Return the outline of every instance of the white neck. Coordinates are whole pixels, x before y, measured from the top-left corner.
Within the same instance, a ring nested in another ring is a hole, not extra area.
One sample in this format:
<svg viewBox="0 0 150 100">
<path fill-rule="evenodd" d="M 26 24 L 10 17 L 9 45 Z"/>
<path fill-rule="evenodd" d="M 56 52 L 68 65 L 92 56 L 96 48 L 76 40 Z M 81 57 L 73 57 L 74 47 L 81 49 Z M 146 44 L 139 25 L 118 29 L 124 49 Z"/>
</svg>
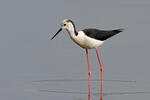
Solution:
<svg viewBox="0 0 150 100">
<path fill-rule="evenodd" d="M 71 38 L 77 35 L 75 35 L 75 30 L 73 25 L 70 23 L 66 29 L 68 32 Z"/>
</svg>

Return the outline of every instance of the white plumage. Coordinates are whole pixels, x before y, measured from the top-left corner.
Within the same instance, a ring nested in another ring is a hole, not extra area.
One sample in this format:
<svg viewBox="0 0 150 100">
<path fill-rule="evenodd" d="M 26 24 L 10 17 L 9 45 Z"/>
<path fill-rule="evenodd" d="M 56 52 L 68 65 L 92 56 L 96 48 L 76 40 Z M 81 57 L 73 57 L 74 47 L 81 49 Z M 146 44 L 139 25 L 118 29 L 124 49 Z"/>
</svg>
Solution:
<svg viewBox="0 0 150 100">
<path fill-rule="evenodd" d="M 77 36 L 73 36 L 75 35 L 71 36 L 71 38 L 72 40 L 81 47 L 83 48 L 92 49 L 96 48 L 102 44 L 103 44 L 104 41 L 97 40 L 87 36 L 85 34 L 83 31 L 79 31 Z"/>
</svg>

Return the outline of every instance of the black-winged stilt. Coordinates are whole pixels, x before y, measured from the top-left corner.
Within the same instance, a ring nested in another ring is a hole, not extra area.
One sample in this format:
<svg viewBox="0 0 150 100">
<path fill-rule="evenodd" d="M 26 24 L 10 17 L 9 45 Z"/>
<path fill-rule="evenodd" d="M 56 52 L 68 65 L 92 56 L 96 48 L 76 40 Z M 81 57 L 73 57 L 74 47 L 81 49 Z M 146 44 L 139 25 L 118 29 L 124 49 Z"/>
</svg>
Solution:
<svg viewBox="0 0 150 100">
<path fill-rule="evenodd" d="M 103 72 L 103 67 L 101 63 L 97 48 L 105 42 L 103 41 L 105 41 L 109 38 L 123 31 L 123 29 L 108 30 L 104 30 L 94 29 L 93 28 L 89 29 L 85 29 L 78 32 L 76 31 L 75 26 L 72 20 L 68 19 L 64 19 L 61 24 L 61 28 L 58 31 L 51 39 L 52 40 L 62 29 L 66 29 L 68 32 L 72 40 L 81 47 L 84 48 L 85 48 L 86 52 L 88 66 L 89 72 L 89 80 L 90 80 L 91 74 L 89 59 L 88 54 L 88 49 L 96 49 L 96 52 L 98 60 L 100 65 L 101 77 L 101 98 L 102 96 L 102 88 Z M 90 84 L 90 83 L 89 81 L 89 86 Z M 89 89 L 90 91 L 90 88 Z"/>
</svg>

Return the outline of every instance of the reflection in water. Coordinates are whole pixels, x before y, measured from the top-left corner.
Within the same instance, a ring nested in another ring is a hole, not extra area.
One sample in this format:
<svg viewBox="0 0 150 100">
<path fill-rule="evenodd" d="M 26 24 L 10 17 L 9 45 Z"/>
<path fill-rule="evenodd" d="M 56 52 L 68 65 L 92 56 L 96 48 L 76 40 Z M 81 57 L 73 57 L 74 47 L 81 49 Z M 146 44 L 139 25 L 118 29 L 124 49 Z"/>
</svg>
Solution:
<svg viewBox="0 0 150 100">
<path fill-rule="evenodd" d="M 78 90 L 80 91 L 76 90 L 78 91 L 72 90 L 74 91 L 70 90 L 71 91 L 65 90 L 65 88 L 60 90 L 53 88 L 52 90 L 50 89 L 40 89 L 40 92 L 58 93 L 69 94 L 87 95 L 88 96 L 88 100 L 91 100 L 92 97 L 99 97 L 99 100 L 103 100 L 103 97 L 110 95 L 118 95 L 131 94 L 135 94 L 150 93 L 149 91 L 133 91 L 135 92 L 129 91 L 124 91 L 126 92 L 122 91 L 110 92 L 103 93 L 103 85 L 101 80 L 93 79 L 92 80 L 90 75 L 87 81 L 87 79 L 55 79 L 47 80 L 43 80 L 31 81 L 34 83 L 41 83 L 39 84 L 44 83 L 45 85 L 45 82 L 47 86 L 47 84 L 51 85 L 48 83 L 62 83 L 60 82 L 65 83 L 63 82 L 67 83 L 71 83 L 72 85 L 72 81 L 74 83 L 78 82 L 76 83 L 84 82 L 88 82 L 88 91 L 84 91 L 84 90 L 82 91 Z M 102 80 L 109 83 L 112 82 L 118 83 L 118 81 L 120 85 L 120 83 L 123 84 L 125 83 L 130 84 L 128 83 L 135 84 L 136 82 L 137 81 L 130 80 Z M 91 82 L 93 82 L 99 84 L 100 87 L 96 93 L 96 91 L 92 91 L 93 86 Z M 101 82 L 101 86 L 100 84 Z"/>
<path fill-rule="evenodd" d="M 44 92 L 57 93 L 73 94 L 84 95 L 88 95 L 88 100 L 91 100 L 91 96 L 100 96 L 100 100 L 104 99 L 103 98 L 103 96 L 116 95 L 122 95 L 137 94 L 149 94 L 150 92 L 150 91 L 126 91 L 122 92 L 124 91 L 118 92 L 120 91 L 116 92 L 110 92 L 102 93 L 102 86 L 104 85 L 101 84 L 100 92 L 94 93 L 91 92 L 90 81 L 91 83 L 91 76 L 89 76 L 88 83 L 88 91 L 72 91 L 60 90 L 62 91 L 58 90 L 40 90 L 40 92 Z M 46 81 L 46 82 L 50 81 L 54 82 L 53 81 L 57 82 L 58 81 L 63 81 L 64 83 L 65 80 L 43 80 L 45 81 L 41 80 L 39 81 L 35 81 L 37 82 L 41 82 L 41 81 L 45 82 Z M 67 80 L 68 81 L 72 81 L 70 82 L 75 81 L 87 81 L 85 80 Z M 111 80 L 114 81 L 119 81 L 120 83 L 120 81 L 120 80 Z M 134 81 L 125 81 L 124 82 L 132 82 Z M 124 80 L 121 80 L 122 83 L 123 81 Z M 93 81 L 95 81 L 94 79 Z"/>
<path fill-rule="evenodd" d="M 88 100 L 92 99 L 91 98 L 90 86 L 90 82 L 91 76 L 89 74 L 88 86 Z"/>
<path fill-rule="evenodd" d="M 91 75 L 89 75 L 88 86 L 88 100 L 91 100 L 91 96 L 90 87 L 90 83 Z M 103 91 L 102 93 L 103 89 L 102 91 L 103 87 L 102 81 L 103 82 L 102 80 L 101 82 L 100 95 L 100 100 L 104 99 L 103 98 Z M 103 74 L 102 72 L 101 76 Z"/>
<path fill-rule="evenodd" d="M 86 79 L 50 79 L 48 80 L 42 80 L 32 81 L 35 82 L 78 82 L 89 81 Z M 113 82 L 117 82 L 130 83 L 136 83 L 136 81 L 134 80 L 102 80 L 104 81 Z M 92 78 L 90 81 L 102 81 L 98 79 L 93 80 Z"/>
<path fill-rule="evenodd" d="M 150 93 L 149 91 L 142 91 L 128 92 L 129 91 L 125 92 L 115 92 L 103 93 L 103 86 L 102 82 L 105 81 L 112 82 L 118 82 L 125 83 L 123 82 L 128 83 L 134 83 L 137 81 L 127 80 L 102 80 L 104 81 L 97 80 L 91 80 L 91 76 L 90 74 L 88 80 L 86 79 L 58 79 L 46 80 L 42 80 L 32 81 L 35 82 L 39 82 L 39 83 L 43 82 L 45 83 L 50 82 L 54 83 L 52 82 L 56 83 L 65 82 L 69 83 L 67 82 L 80 82 L 87 81 L 88 83 L 88 91 L 75 91 L 59 90 L 42 90 L 40 89 L 41 92 L 45 92 L 58 93 L 73 94 L 88 95 L 88 100 L 91 100 L 91 97 L 94 96 L 100 96 L 100 100 L 104 99 L 103 98 L 103 96 L 114 95 L 118 95 L 129 94 L 133 94 L 146 93 Z M 91 90 L 91 84 L 90 84 L 92 81 L 97 83 L 98 81 L 98 83 L 101 82 L 100 88 L 100 92 L 93 93 Z"/>
<path fill-rule="evenodd" d="M 91 100 L 91 96 L 90 87 L 90 83 L 91 75 L 89 75 L 88 86 L 88 100 Z M 103 79 L 101 82 L 100 95 L 100 100 L 104 99 L 103 98 L 103 89 L 102 91 L 103 87 L 103 83 L 102 85 L 103 81 Z M 103 74 L 104 73 L 100 74 L 103 75 Z M 101 78 L 102 79 L 102 75 Z"/>
<path fill-rule="evenodd" d="M 127 91 L 125 92 L 111 92 L 103 93 L 103 96 L 116 95 L 123 95 L 136 94 L 150 94 L 150 91 Z M 73 91 L 65 91 L 61 90 L 63 91 L 48 90 L 40 90 L 40 92 L 44 92 L 57 93 L 71 94 L 77 94 L 81 95 L 88 94 L 89 92 Z M 90 93 L 91 94 L 89 95 L 99 96 L 100 93 Z"/>
<path fill-rule="evenodd" d="M 101 71 L 101 87 L 100 92 L 101 90 L 100 100 L 104 99 L 103 98 L 103 71 Z"/>
<path fill-rule="evenodd" d="M 100 100 L 104 99 L 103 98 L 103 89 L 102 91 L 103 87 L 103 76 L 101 76 L 101 82 L 100 95 Z M 88 86 L 88 100 L 91 100 L 91 96 L 90 87 L 90 83 L 91 75 L 89 75 Z M 101 75 L 103 75 L 103 72 L 101 72 Z"/>
</svg>

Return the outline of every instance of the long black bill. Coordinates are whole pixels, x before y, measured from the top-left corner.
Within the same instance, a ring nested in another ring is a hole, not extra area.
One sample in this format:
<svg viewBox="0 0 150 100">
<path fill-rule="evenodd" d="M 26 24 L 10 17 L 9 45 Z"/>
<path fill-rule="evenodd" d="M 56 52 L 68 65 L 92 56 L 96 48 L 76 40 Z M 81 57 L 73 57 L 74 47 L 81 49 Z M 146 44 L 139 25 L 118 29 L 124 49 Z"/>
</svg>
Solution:
<svg viewBox="0 0 150 100">
<path fill-rule="evenodd" d="M 52 40 L 62 29 L 61 27 L 56 34 L 50 39 Z"/>
</svg>

